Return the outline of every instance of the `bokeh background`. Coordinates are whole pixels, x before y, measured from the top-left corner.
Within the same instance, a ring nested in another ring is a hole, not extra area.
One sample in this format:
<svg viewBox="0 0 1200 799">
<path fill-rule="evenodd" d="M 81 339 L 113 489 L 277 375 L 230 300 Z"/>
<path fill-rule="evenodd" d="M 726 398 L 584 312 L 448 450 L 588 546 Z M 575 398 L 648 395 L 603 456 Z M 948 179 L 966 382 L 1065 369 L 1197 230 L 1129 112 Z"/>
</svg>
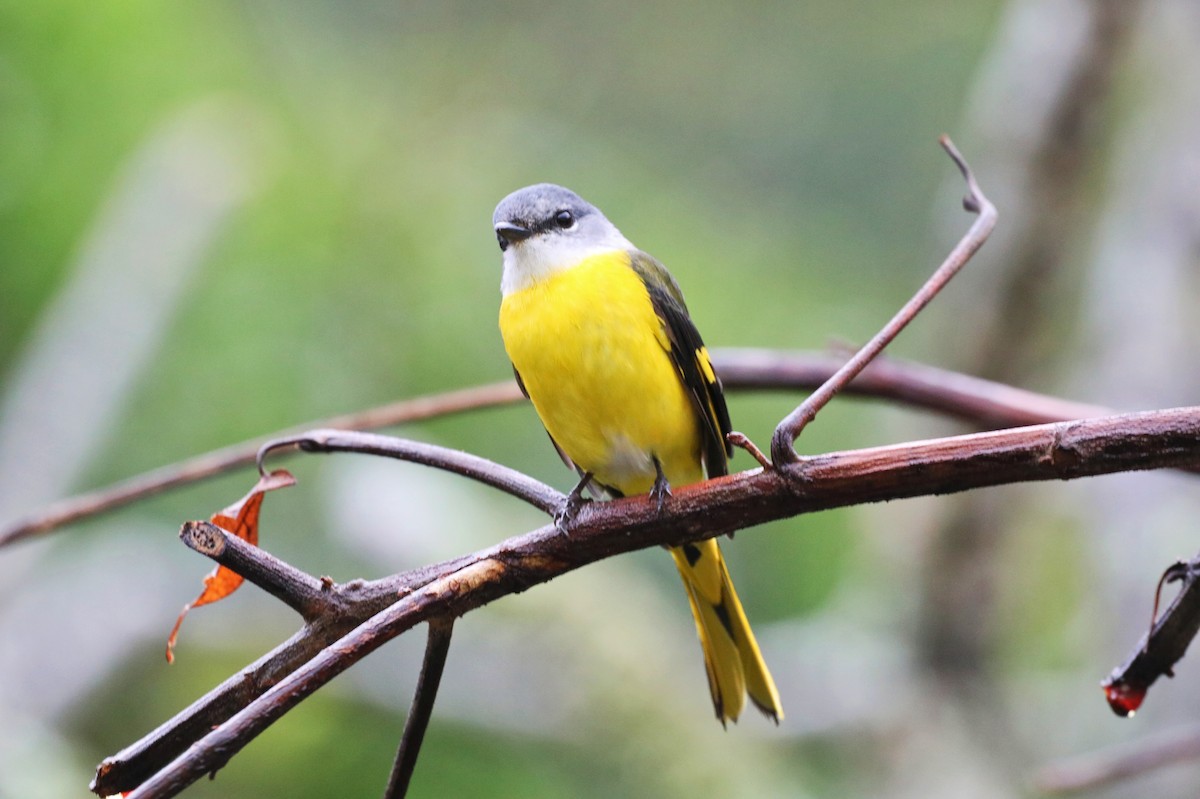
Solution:
<svg viewBox="0 0 1200 799">
<path fill-rule="evenodd" d="M 0 3 L 0 520 L 14 519 L 62 496 L 312 419 L 509 376 L 497 328 L 499 260 L 489 222 L 493 205 L 512 189 L 544 179 L 572 186 L 675 272 L 709 345 L 813 349 L 866 338 L 905 300 L 971 220 L 960 208 L 961 182 L 935 140 L 953 135 L 1001 212 L 1001 228 L 983 254 L 894 347 L 895 354 L 1117 408 L 1152 408 L 1194 403 L 1200 252 L 1200 7 L 1190 0 L 655 3 L 277 2 L 127 2 Z M 412 796 L 1036 796 L 1046 768 L 1078 755 L 1194 738 L 1200 671 L 1187 659 L 1132 721 L 1111 715 L 1097 684 L 1142 635 L 1161 568 L 1197 549 L 1195 479 L 1159 474 L 1009 488 L 813 515 L 742 533 L 725 550 L 788 710 L 779 729 L 750 715 L 726 732 L 713 722 L 689 609 L 669 559 L 656 550 L 605 562 L 471 614 L 460 623 Z M 225 507 L 254 481 L 249 469 L 0 552 L 0 797 L 83 796 L 94 766 L 295 630 L 292 615 L 253 588 L 187 618 L 173 667 L 161 655 L 171 623 L 210 565 L 177 544 L 178 524 Z M 272 496 L 264 513 L 263 545 L 309 572 L 344 579 L 379 576 L 486 546 L 544 521 L 515 501 L 465 481 L 411 466 L 336 455 L 289 459 L 300 486 Z M 191 796 L 377 796 L 382 790 L 421 657 L 420 631 L 382 649 L 282 720 Z M 566 489 L 572 483 L 527 406 L 407 427 L 402 434 L 487 455 Z M 964 426 L 876 403 L 837 400 L 799 442 L 812 453 L 963 431 Z M 1095 796 L 1192 795 L 1199 770 L 1186 762 L 1092 791 Z M 733 395 L 734 425 L 762 444 L 797 395 Z"/>
</svg>

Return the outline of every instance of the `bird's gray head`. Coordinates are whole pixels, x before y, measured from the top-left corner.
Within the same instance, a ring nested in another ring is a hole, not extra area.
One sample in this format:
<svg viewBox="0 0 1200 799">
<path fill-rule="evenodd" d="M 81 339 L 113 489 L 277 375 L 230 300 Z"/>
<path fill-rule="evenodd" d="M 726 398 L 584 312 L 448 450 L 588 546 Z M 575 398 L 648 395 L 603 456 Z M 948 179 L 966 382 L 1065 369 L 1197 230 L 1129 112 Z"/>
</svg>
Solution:
<svg viewBox="0 0 1200 799">
<path fill-rule="evenodd" d="M 543 183 L 517 190 L 503 199 L 493 213 L 493 225 L 503 257 L 502 292 L 506 294 L 526 288 L 556 272 L 571 268 L 588 257 L 616 250 L 633 250 L 633 246 L 597 208 L 564 187 Z"/>
</svg>

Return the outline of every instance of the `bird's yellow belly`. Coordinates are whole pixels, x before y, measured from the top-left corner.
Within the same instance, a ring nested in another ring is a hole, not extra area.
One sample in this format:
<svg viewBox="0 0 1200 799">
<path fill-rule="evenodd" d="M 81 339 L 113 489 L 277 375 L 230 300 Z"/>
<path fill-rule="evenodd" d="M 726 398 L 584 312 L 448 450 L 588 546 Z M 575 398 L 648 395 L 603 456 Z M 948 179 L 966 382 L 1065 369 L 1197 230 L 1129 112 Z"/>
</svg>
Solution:
<svg viewBox="0 0 1200 799">
<path fill-rule="evenodd" d="M 673 486 L 703 480 L 700 452 L 700 431 L 694 406 L 669 355 L 666 334 L 640 278 L 629 265 L 627 254 L 618 252 L 589 258 L 579 265 L 505 297 L 501 305 L 500 326 L 506 349 L 546 429 L 564 452 L 579 468 L 592 473 L 597 481 L 629 495 L 647 492 L 654 485 L 656 458 Z"/>
</svg>

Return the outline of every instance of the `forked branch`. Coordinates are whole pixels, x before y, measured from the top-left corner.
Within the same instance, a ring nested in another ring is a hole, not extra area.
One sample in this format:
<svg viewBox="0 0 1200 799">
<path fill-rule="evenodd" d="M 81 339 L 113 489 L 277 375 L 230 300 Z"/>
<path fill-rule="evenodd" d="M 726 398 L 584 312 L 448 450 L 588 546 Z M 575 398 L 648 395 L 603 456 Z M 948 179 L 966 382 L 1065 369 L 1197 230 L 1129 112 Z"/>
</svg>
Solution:
<svg viewBox="0 0 1200 799">
<path fill-rule="evenodd" d="M 1066 479 L 1128 470 L 1180 467 L 1200 462 L 1200 408 L 1184 408 L 976 434 L 816 456 L 781 471 L 758 469 L 679 489 L 668 499 L 664 515 L 642 497 L 585 505 L 563 536 L 551 525 L 423 572 L 395 576 L 406 593 L 337 640 L 244 703 L 213 703 L 227 711 L 204 714 L 200 720 L 185 713 L 101 767 L 95 786 L 108 792 L 137 786 L 140 780 L 127 781 L 132 773 L 153 774 L 131 797 L 171 797 L 195 780 L 215 770 L 302 699 L 391 638 L 425 621 L 457 617 L 507 594 L 518 592 L 605 557 L 663 544 L 675 545 L 809 512 L 857 504 L 1033 480 Z M 177 734 L 175 725 L 206 733 L 193 737 Z M 363 604 L 364 611 L 380 605 Z"/>
</svg>

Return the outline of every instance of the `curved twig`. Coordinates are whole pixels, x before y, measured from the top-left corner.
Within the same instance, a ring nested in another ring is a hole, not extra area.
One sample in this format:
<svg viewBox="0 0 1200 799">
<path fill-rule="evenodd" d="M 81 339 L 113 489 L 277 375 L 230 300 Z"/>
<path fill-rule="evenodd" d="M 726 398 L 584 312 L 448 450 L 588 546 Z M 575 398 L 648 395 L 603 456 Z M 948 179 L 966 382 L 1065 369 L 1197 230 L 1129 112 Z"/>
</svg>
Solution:
<svg viewBox="0 0 1200 799">
<path fill-rule="evenodd" d="M 274 451 L 295 447 L 307 452 L 321 453 L 350 452 L 378 455 L 437 468 L 467 477 L 505 492 L 549 514 L 555 513 L 566 499 L 566 495 L 541 482 L 518 471 L 473 454 L 423 442 L 364 432 L 323 429 L 267 442 L 260 448 L 256 459 L 260 473 L 264 473 L 263 460 Z"/>
<path fill-rule="evenodd" d="M 968 165 L 948 137 L 943 135 L 939 142 L 960 170 L 967 184 L 968 192 L 962 203 L 966 210 L 979 216 L 946 259 L 920 289 L 891 319 L 886 325 L 831 377 L 778 425 L 772 437 L 771 458 L 776 465 L 795 463 L 800 459 L 792 445 L 804 428 L 829 401 L 852 381 L 920 312 L 970 259 L 988 238 L 995 226 L 998 212 L 980 189 Z"/>
</svg>

